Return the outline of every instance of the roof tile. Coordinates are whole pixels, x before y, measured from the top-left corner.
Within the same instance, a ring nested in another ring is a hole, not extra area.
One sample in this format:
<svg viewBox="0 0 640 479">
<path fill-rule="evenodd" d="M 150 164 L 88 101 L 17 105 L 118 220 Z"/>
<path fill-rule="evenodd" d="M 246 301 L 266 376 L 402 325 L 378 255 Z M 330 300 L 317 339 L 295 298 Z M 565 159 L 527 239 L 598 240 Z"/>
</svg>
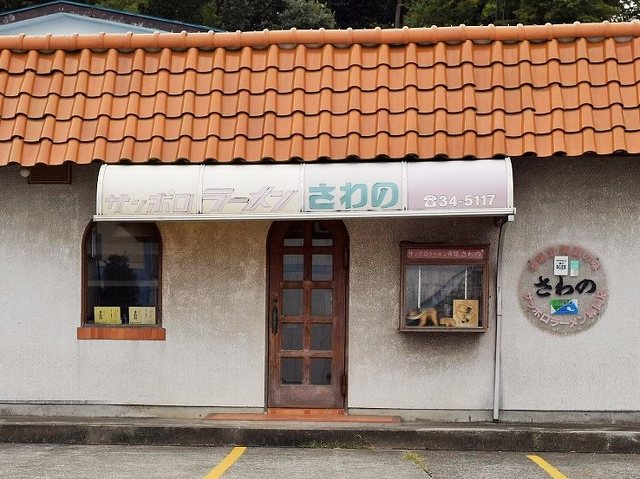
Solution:
<svg viewBox="0 0 640 479">
<path fill-rule="evenodd" d="M 260 44 L 265 34 L 201 35 L 173 36 L 106 36 L 0 39 L 0 164 L 19 162 L 24 164 L 105 161 L 221 161 L 301 160 L 419 156 L 425 158 L 536 154 L 542 156 L 565 154 L 640 152 L 640 25 L 635 23 L 609 26 L 629 39 L 609 37 L 600 26 L 553 26 L 551 30 L 574 40 L 541 37 L 541 29 L 524 27 L 524 38 L 516 42 L 514 28 L 478 29 L 470 27 L 466 35 L 498 35 L 489 43 L 463 39 L 444 41 L 459 30 L 402 30 L 410 43 L 383 43 L 399 38 L 394 31 L 352 32 L 351 38 L 340 32 L 325 32 L 327 38 L 341 38 L 342 44 L 292 42 L 298 37 L 310 39 L 317 33 L 269 32 L 269 38 L 280 38 L 284 44 Z"/>
</svg>

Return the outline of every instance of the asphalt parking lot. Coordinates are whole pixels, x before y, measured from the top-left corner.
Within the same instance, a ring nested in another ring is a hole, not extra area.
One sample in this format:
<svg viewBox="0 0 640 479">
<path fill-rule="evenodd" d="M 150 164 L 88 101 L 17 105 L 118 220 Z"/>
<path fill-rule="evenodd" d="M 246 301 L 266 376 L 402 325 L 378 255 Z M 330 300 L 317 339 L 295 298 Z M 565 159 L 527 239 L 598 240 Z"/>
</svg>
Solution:
<svg viewBox="0 0 640 479">
<path fill-rule="evenodd" d="M 176 447 L 172 446 L 91 446 L 0 444 L 0 477 L 20 479 L 119 478 L 156 479 L 180 478 L 233 479 L 256 478 L 296 478 L 333 479 L 337 478 L 476 479 L 516 478 L 521 479 L 593 479 L 597 478 L 640 479 L 640 455 L 554 453 L 531 455 L 513 452 L 414 451 L 359 449 L 295 448 Z"/>
</svg>

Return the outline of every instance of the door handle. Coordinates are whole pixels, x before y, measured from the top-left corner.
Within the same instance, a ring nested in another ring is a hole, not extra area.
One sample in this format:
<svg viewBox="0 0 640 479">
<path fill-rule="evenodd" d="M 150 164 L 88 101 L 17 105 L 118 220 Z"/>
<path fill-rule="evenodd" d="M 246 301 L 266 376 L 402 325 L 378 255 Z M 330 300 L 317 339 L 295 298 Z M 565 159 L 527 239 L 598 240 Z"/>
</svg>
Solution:
<svg viewBox="0 0 640 479">
<path fill-rule="evenodd" d="M 275 299 L 274 302 L 271 313 L 271 327 L 273 335 L 278 333 L 278 312 L 277 299 Z"/>
</svg>

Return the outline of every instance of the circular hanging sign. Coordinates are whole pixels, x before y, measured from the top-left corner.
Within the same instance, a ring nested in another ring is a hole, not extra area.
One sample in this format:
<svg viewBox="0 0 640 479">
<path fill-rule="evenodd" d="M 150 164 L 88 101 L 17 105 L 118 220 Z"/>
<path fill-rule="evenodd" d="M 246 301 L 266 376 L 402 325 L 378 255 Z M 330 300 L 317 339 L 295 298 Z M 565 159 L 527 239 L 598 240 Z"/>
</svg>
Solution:
<svg viewBox="0 0 640 479">
<path fill-rule="evenodd" d="M 555 245 L 546 248 L 530 258 L 526 267 L 521 276 L 518 290 L 521 307 L 528 319 L 537 327 L 560 334 L 569 334 L 583 331 L 595 324 L 605 310 L 608 300 L 608 293 L 606 277 L 599 258 L 585 248 L 574 245 Z"/>
</svg>

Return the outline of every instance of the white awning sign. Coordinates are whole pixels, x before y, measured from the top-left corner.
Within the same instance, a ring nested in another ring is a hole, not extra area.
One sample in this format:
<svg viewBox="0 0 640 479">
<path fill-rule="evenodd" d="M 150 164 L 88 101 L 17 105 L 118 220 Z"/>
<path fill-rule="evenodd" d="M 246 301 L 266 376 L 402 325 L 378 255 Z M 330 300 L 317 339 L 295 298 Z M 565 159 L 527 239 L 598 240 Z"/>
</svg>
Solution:
<svg viewBox="0 0 640 479">
<path fill-rule="evenodd" d="M 327 218 L 415 216 L 503 216 L 515 214 L 511 166 L 510 159 L 494 160 L 409 162 L 261 165 L 102 165 L 98 179 L 96 220 L 128 221 Z"/>
</svg>

